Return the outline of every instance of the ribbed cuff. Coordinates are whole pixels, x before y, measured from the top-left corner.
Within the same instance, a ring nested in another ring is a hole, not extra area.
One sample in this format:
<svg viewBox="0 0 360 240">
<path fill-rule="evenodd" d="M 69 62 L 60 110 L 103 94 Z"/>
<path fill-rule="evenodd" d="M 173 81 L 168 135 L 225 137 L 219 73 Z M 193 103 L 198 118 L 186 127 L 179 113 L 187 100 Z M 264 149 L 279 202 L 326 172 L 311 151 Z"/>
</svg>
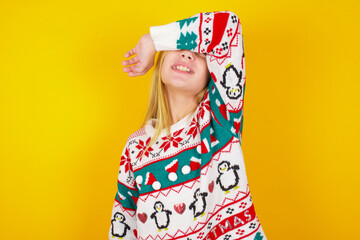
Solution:
<svg viewBox="0 0 360 240">
<path fill-rule="evenodd" d="M 154 42 L 155 48 L 157 51 L 170 50 L 177 50 L 176 46 L 177 46 L 176 42 L 178 38 L 179 40 L 180 34 L 179 23 L 177 22 L 173 22 L 165 25 L 155 26 L 150 27 L 150 35 Z"/>
</svg>

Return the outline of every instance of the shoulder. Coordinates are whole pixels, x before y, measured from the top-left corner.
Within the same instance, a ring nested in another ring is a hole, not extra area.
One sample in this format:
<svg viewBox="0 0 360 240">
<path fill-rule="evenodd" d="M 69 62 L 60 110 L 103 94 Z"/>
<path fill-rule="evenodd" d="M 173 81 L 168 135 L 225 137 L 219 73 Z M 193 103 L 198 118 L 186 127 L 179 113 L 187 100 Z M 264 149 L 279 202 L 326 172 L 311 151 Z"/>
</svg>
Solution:
<svg viewBox="0 0 360 240">
<path fill-rule="evenodd" d="M 141 128 L 133 132 L 129 135 L 126 143 L 126 147 L 129 148 L 135 148 L 138 143 L 141 142 L 146 141 L 149 137 L 145 130 L 145 127 L 141 127 Z"/>
<path fill-rule="evenodd" d="M 128 138 L 126 142 L 126 148 L 128 148 L 130 150 L 135 150 L 136 152 L 139 151 L 139 146 L 142 146 L 146 142 L 149 137 L 146 132 L 145 130 L 145 126 L 131 133 Z"/>
<path fill-rule="evenodd" d="M 148 137 L 145 131 L 144 127 L 141 128 L 131 133 L 128 138 L 123 149 L 122 156 L 123 157 L 130 158 L 132 162 L 133 161 L 139 157 L 139 151 L 140 153 L 144 146 L 144 144 L 148 138 Z"/>
<path fill-rule="evenodd" d="M 141 128 L 130 134 L 127 141 L 128 141 L 128 142 L 138 138 L 145 138 L 147 135 L 145 131 L 145 126 Z"/>
</svg>

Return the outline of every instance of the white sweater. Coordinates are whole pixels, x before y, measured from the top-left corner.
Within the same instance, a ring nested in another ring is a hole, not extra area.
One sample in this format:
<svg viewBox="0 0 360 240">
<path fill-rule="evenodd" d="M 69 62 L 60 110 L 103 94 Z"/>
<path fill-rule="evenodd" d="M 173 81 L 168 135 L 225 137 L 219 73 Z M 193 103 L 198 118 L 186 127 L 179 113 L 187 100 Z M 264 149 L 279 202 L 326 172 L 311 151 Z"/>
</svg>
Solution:
<svg viewBox="0 0 360 240">
<path fill-rule="evenodd" d="M 157 119 L 152 119 L 142 128 L 131 134 L 123 150 L 120 163 L 116 194 L 112 212 L 109 238 L 152 240 L 175 239 L 189 240 L 208 239 L 222 239 L 267 240 L 255 211 L 248 184 L 241 145 L 245 83 L 245 59 L 241 24 L 238 17 L 231 11 L 200 13 L 188 18 L 165 25 L 150 27 L 150 33 L 157 51 L 186 49 L 199 53 L 207 53 L 206 60 L 211 76 L 207 91 L 194 114 L 190 114 L 171 126 L 171 138 L 165 138 L 165 128 L 157 141 L 148 150 L 141 159 L 140 156 L 151 139 L 155 130 L 152 125 Z"/>
</svg>

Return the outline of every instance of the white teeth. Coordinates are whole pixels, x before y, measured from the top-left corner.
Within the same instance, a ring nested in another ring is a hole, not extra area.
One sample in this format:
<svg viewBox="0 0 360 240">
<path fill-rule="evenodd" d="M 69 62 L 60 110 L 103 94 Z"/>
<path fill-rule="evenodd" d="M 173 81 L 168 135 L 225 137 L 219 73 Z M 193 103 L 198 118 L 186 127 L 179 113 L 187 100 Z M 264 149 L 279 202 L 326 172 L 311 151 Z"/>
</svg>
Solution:
<svg viewBox="0 0 360 240">
<path fill-rule="evenodd" d="M 176 69 L 187 72 L 190 72 L 190 69 L 186 68 L 188 67 L 182 66 L 177 66 Z"/>
</svg>

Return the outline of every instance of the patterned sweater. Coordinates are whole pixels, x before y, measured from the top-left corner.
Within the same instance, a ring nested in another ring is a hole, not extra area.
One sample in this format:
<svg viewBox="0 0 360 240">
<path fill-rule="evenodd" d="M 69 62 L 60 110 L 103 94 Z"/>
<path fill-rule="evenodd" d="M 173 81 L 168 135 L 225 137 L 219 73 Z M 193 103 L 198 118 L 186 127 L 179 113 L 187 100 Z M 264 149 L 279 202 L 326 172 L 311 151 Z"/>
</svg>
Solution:
<svg viewBox="0 0 360 240">
<path fill-rule="evenodd" d="M 151 118 L 145 126 L 130 135 L 122 152 L 117 183 L 117 190 L 112 212 L 109 239 L 136 239 L 145 240 L 180 239 L 184 240 L 213 239 L 231 240 L 236 239 L 267 240 L 255 211 L 248 184 L 241 145 L 245 83 L 245 66 L 242 28 L 238 17 L 231 11 L 218 11 L 201 13 L 169 24 L 150 27 L 150 33 L 157 51 L 186 49 L 199 53 L 207 53 L 206 60 L 211 76 L 207 91 L 194 113 L 189 114 L 171 126 L 171 138 L 166 137 L 165 128 L 158 139 L 141 158 L 141 154 L 149 143 L 155 131 L 153 124 L 158 120 Z"/>
</svg>

